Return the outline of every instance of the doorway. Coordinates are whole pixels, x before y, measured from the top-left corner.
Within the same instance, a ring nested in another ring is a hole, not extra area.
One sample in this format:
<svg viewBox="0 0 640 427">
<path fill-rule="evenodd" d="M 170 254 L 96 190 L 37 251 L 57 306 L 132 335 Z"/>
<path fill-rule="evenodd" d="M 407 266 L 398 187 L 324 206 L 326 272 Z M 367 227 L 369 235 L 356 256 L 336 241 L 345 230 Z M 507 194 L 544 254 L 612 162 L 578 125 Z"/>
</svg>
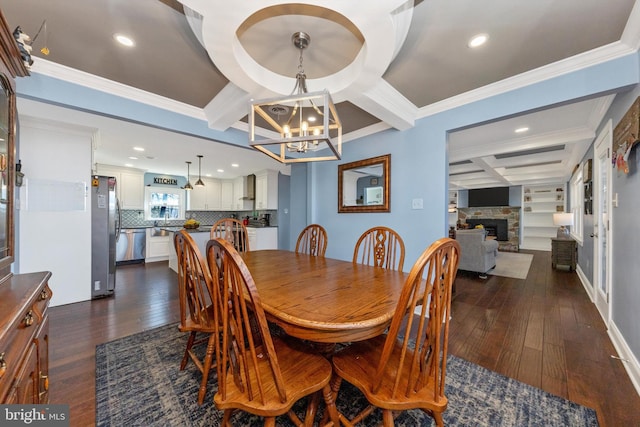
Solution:
<svg viewBox="0 0 640 427">
<path fill-rule="evenodd" d="M 611 277 L 611 250 L 612 246 L 611 237 L 611 160 L 610 162 L 612 139 L 612 122 L 609 121 L 599 135 L 594 146 L 594 174 L 593 203 L 594 227 L 592 236 L 594 237 L 594 270 L 593 274 L 595 295 L 595 303 L 602 318 L 607 326 L 611 317 L 610 309 Z"/>
</svg>

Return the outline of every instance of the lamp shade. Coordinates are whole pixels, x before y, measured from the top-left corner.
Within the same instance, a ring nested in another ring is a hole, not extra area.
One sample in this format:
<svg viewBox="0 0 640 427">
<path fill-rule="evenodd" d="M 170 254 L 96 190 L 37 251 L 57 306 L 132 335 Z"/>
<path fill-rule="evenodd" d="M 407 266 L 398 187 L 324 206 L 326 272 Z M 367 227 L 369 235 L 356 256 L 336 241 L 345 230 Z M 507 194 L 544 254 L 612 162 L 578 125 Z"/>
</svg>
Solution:
<svg viewBox="0 0 640 427">
<path fill-rule="evenodd" d="M 573 226 L 573 214 L 571 213 L 554 213 L 553 215 L 553 219 L 554 225 L 561 226 Z"/>
</svg>

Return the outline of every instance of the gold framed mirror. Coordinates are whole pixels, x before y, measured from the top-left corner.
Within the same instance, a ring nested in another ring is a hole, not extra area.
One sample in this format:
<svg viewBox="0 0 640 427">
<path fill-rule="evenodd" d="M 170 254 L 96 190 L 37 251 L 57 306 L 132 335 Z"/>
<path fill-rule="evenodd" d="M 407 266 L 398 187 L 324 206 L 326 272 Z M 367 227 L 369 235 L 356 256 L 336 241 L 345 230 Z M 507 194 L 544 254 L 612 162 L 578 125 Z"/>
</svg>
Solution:
<svg viewBox="0 0 640 427">
<path fill-rule="evenodd" d="M 347 213 L 390 212 L 390 154 L 338 165 L 338 213 Z"/>
</svg>

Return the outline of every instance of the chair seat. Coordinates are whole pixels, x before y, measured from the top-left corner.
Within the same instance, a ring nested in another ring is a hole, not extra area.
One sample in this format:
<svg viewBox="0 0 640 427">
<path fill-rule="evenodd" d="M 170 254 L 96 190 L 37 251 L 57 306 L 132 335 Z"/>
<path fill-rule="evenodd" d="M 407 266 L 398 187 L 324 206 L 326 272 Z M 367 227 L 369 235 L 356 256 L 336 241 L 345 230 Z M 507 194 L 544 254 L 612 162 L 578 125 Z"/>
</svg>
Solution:
<svg viewBox="0 0 640 427">
<path fill-rule="evenodd" d="M 268 416 L 281 415 L 287 413 L 294 403 L 303 397 L 320 390 L 329 383 L 332 373 L 332 367 L 328 360 L 321 356 L 294 349 L 278 338 L 272 337 L 273 342 L 284 382 L 287 386 L 287 399 L 283 403 L 278 397 L 278 393 L 274 390 L 265 394 L 266 401 L 262 402 L 257 398 L 253 400 L 248 399 L 246 393 L 240 390 L 234 380 L 234 376 L 229 374 L 226 378 L 226 396 L 224 400 L 218 392 L 214 397 L 214 401 L 218 409 L 238 408 L 251 413 L 262 416 Z M 270 378 L 271 367 L 265 357 L 259 361 L 260 374 L 264 378 Z M 273 382 L 263 378 L 263 385 L 269 388 L 274 388 Z M 254 391 L 258 387 L 256 379 L 252 374 L 251 381 Z"/>
<path fill-rule="evenodd" d="M 182 332 L 187 332 L 194 331 L 206 333 L 211 333 L 215 332 L 215 328 L 213 324 L 207 325 L 203 321 L 195 322 L 188 316 L 184 320 L 180 326 L 179 324 L 178 329 Z M 206 317 L 202 315 L 202 319 L 214 319 L 214 309 L 212 305 L 209 305 L 206 309 L 208 313 L 207 313 Z"/>
<path fill-rule="evenodd" d="M 392 396 L 392 388 L 398 368 L 402 347 L 402 342 L 398 340 L 386 367 L 383 377 L 382 385 L 376 393 L 372 392 L 372 382 L 376 375 L 377 370 L 387 336 L 383 335 L 372 339 L 354 343 L 335 354 L 332 360 L 334 368 L 339 376 L 355 386 L 364 394 L 369 402 L 378 407 L 391 410 L 405 410 L 418 407 L 426 410 L 442 412 L 446 409 L 449 400 L 444 396 L 434 403 L 434 389 L 432 380 L 416 392 L 411 392 L 408 397 L 403 390 L 398 390 L 395 396 Z M 406 384 L 410 368 L 409 363 L 404 363 L 401 384 Z M 412 355 L 408 348 L 404 360 L 410 360 Z"/>
</svg>

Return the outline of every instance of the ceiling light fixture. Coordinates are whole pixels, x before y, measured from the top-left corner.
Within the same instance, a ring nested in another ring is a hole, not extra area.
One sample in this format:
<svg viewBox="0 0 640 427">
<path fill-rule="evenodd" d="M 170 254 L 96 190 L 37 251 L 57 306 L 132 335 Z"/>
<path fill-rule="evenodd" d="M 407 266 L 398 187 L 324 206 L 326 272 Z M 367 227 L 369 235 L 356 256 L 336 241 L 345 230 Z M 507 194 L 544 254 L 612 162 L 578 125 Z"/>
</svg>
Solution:
<svg viewBox="0 0 640 427">
<path fill-rule="evenodd" d="M 342 126 L 329 92 L 325 90 L 311 93 L 307 92 L 306 75 L 303 68 L 303 52 L 310 44 L 310 35 L 303 32 L 295 32 L 292 37 L 293 44 L 300 52 L 296 83 L 291 95 L 252 102 L 249 115 L 249 142 L 252 147 L 285 164 L 289 163 L 334 160 L 341 159 L 342 133 Z M 272 138 L 267 137 L 259 138 L 257 128 L 265 128 L 271 131 Z M 320 123 L 310 125 L 317 117 Z"/>
<path fill-rule="evenodd" d="M 132 148 L 136 151 L 142 152 L 146 150 L 145 149 L 141 147 L 134 147 Z"/>
<path fill-rule="evenodd" d="M 516 129 L 515 128 L 515 133 L 523 133 L 528 131 L 529 129 L 529 127 L 521 127 Z"/>
<path fill-rule="evenodd" d="M 204 155 L 197 155 L 197 156 L 199 160 L 199 172 L 198 179 L 194 185 L 197 186 L 201 186 L 201 187 L 205 186 L 205 185 L 201 178 L 201 160 L 203 156 Z"/>
<path fill-rule="evenodd" d="M 481 46 L 485 44 L 488 40 L 489 36 L 486 34 L 479 34 L 474 36 L 473 36 L 468 43 L 468 47 L 472 48 L 476 48 Z"/>
<path fill-rule="evenodd" d="M 131 38 L 122 34 L 117 33 L 113 35 L 113 36 L 116 41 L 122 45 L 128 47 L 133 47 L 135 43 L 134 42 Z"/>
<path fill-rule="evenodd" d="M 190 174 L 189 169 L 190 171 L 190 166 L 191 162 L 190 161 L 186 161 L 187 165 L 187 182 L 183 188 L 186 190 L 192 190 L 193 188 L 193 187 L 190 183 L 189 178 Z"/>
</svg>

